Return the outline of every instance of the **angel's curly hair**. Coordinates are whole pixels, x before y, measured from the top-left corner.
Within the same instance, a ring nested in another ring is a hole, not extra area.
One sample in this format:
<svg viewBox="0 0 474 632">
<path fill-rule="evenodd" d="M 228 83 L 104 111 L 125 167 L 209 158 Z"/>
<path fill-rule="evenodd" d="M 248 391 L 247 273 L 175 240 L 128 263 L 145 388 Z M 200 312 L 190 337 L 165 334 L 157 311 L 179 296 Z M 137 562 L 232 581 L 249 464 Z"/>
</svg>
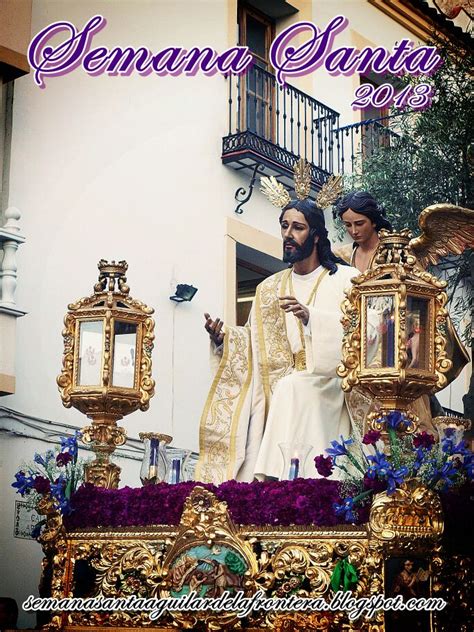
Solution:
<svg viewBox="0 0 474 632">
<path fill-rule="evenodd" d="M 341 218 L 344 213 L 350 209 L 356 213 L 366 216 L 371 222 L 375 224 L 375 229 L 377 232 L 382 229 L 392 230 L 392 225 L 386 218 L 386 211 L 384 207 L 378 204 L 371 194 L 365 191 L 351 191 L 337 201 L 335 208 L 337 215 Z"/>
</svg>

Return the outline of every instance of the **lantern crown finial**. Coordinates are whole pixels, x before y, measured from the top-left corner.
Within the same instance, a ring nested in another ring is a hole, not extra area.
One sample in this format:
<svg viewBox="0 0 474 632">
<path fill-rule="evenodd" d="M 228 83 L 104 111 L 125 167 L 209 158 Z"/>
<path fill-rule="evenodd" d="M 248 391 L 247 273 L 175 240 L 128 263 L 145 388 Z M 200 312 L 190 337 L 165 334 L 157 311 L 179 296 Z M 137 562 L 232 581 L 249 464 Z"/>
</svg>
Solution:
<svg viewBox="0 0 474 632">
<path fill-rule="evenodd" d="M 375 263 L 380 265 L 387 264 L 405 264 L 411 267 L 415 265 L 416 261 L 410 250 L 410 241 L 412 237 L 412 233 L 406 228 L 399 232 L 391 232 L 384 229 L 379 232 L 380 243 L 378 252 L 375 259 Z"/>
<path fill-rule="evenodd" d="M 103 259 L 98 262 L 99 276 L 98 282 L 94 286 L 94 291 L 96 294 L 108 291 L 109 292 L 116 292 L 116 282 L 117 280 L 119 294 L 128 295 L 130 290 L 126 283 L 126 272 L 128 268 L 128 263 L 124 260 L 117 262 L 113 261 L 109 262 Z"/>
</svg>

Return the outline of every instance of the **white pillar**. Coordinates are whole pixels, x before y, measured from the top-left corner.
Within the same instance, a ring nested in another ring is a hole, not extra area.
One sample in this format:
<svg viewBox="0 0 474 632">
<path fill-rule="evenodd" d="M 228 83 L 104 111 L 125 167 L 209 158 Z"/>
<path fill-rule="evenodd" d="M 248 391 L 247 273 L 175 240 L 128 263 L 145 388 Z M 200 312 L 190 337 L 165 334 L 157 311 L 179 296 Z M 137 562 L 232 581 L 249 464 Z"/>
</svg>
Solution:
<svg viewBox="0 0 474 632">
<path fill-rule="evenodd" d="M 16 253 L 19 244 L 24 240 L 19 234 L 20 230 L 19 224 L 20 214 L 19 210 L 14 207 L 9 207 L 5 213 L 6 222 L 3 228 L 1 229 L 0 240 L 3 250 L 3 257 L 0 267 L 0 303 L 7 307 L 13 307 L 15 303 L 14 297 L 17 285 L 17 270 Z"/>
</svg>

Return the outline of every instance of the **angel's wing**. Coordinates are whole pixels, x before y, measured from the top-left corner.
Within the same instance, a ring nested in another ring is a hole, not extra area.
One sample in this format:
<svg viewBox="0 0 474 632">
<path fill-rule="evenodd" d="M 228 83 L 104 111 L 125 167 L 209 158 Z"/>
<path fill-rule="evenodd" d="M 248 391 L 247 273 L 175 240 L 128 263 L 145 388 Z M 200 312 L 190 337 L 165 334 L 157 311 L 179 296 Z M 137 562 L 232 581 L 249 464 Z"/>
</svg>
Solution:
<svg viewBox="0 0 474 632">
<path fill-rule="evenodd" d="M 428 207 L 421 212 L 419 219 L 419 224 L 422 234 L 409 242 L 411 249 L 421 265 L 425 268 L 430 264 L 435 265 L 441 258 L 450 254 L 461 254 L 465 249 L 474 247 L 474 210 L 469 209 L 449 204 L 437 204 Z"/>
</svg>

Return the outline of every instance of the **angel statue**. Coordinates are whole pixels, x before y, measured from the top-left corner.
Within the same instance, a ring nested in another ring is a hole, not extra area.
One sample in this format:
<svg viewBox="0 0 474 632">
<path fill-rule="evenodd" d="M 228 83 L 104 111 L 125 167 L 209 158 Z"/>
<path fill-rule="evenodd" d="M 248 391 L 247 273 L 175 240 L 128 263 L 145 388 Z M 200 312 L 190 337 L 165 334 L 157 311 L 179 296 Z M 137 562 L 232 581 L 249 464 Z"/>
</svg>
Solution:
<svg viewBox="0 0 474 632">
<path fill-rule="evenodd" d="M 419 216 L 420 235 L 411 240 L 409 247 L 416 258 L 420 268 L 426 269 L 428 265 L 436 265 L 442 257 L 452 254 L 462 254 L 465 249 L 474 247 L 474 211 L 469 209 L 449 204 L 437 204 L 425 208 Z M 336 254 L 362 272 L 374 266 L 379 242 L 378 231 L 382 229 L 390 229 L 391 225 L 385 217 L 385 211 L 370 194 L 364 191 L 352 191 L 338 200 L 335 209 L 354 243 L 335 249 Z M 448 385 L 457 377 L 470 359 L 468 354 L 460 340 L 450 319 L 448 319 L 447 353 L 453 364 L 446 376 Z M 365 419 L 375 408 L 376 404 L 361 390 L 356 387 L 350 393 L 349 402 L 354 421 L 362 432 Z M 441 408 L 436 399 L 432 398 L 431 403 L 428 395 L 424 395 L 412 403 L 411 410 L 420 420 L 420 430 L 425 430 L 436 435 L 437 432 L 431 421 L 431 409 Z M 407 349 L 410 366 L 416 366 L 418 349 L 419 323 L 414 321 L 409 324 L 411 330 L 407 344 Z"/>
</svg>

